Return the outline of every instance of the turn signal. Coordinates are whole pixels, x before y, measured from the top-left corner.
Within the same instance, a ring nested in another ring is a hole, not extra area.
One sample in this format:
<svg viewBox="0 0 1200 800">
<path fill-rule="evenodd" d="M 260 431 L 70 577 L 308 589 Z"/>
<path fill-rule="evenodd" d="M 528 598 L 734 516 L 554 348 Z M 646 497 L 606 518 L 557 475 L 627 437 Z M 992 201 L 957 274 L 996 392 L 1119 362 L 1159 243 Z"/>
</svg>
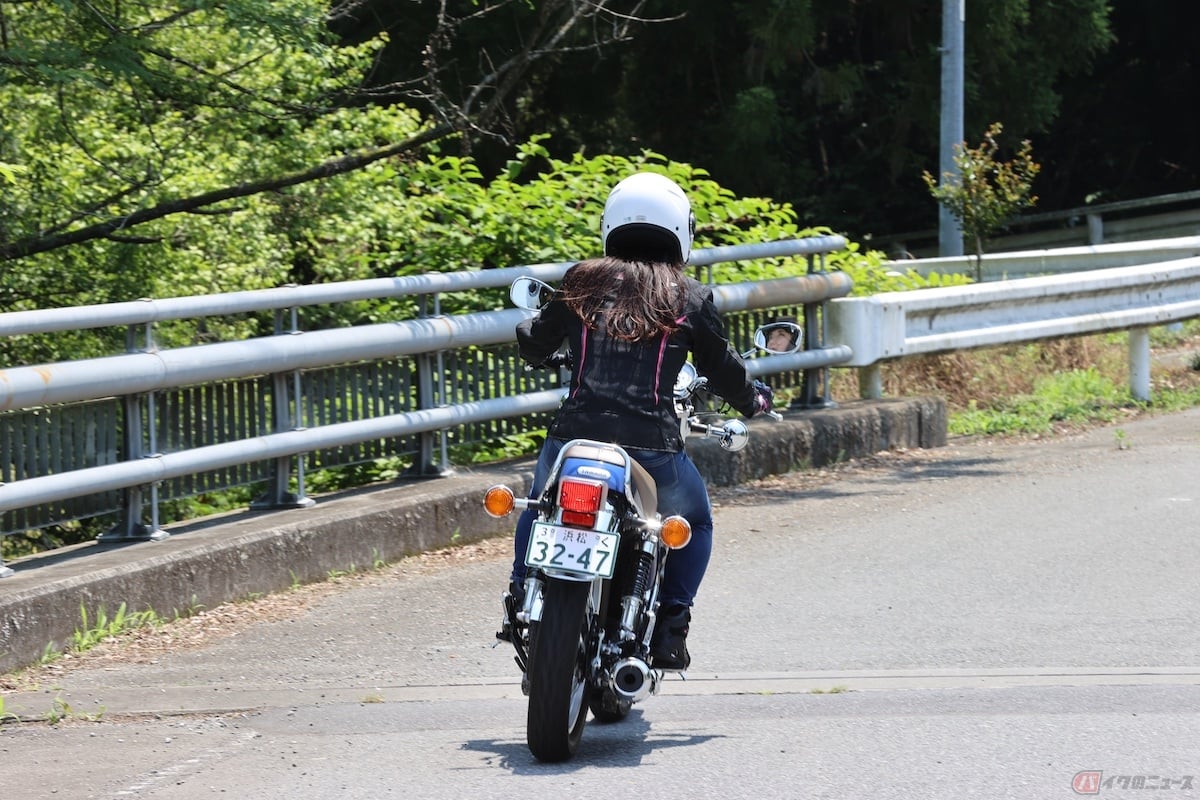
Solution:
<svg viewBox="0 0 1200 800">
<path fill-rule="evenodd" d="M 660 532 L 660 536 L 664 544 L 671 549 L 677 549 L 683 547 L 689 543 L 691 536 L 691 527 L 687 520 L 680 516 L 670 516 L 663 520 Z"/>
<path fill-rule="evenodd" d="M 506 516 L 511 513 L 514 507 L 514 494 L 509 487 L 502 485 L 495 485 L 487 490 L 483 502 L 486 513 L 493 517 L 498 518 Z"/>
</svg>

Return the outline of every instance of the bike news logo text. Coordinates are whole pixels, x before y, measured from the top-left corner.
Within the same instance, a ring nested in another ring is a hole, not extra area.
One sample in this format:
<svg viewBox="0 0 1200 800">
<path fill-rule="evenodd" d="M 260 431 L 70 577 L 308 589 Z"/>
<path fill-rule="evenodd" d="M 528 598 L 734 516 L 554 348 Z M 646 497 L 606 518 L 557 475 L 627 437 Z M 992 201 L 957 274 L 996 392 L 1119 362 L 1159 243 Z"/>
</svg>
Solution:
<svg viewBox="0 0 1200 800">
<path fill-rule="evenodd" d="M 1105 790 L 1178 790 L 1189 791 L 1193 789 L 1194 775 L 1173 776 L 1128 774 L 1124 775 L 1110 775 L 1106 777 L 1103 770 L 1083 770 L 1074 775 L 1071 785 L 1076 795 L 1098 795 Z"/>
</svg>

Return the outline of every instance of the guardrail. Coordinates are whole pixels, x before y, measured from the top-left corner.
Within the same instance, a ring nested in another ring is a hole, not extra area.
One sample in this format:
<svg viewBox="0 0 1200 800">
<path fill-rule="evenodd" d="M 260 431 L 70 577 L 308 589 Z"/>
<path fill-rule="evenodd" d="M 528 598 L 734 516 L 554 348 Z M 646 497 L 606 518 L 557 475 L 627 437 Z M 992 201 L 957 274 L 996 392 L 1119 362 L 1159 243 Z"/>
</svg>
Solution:
<svg viewBox="0 0 1200 800">
<path fill-rule="evenodd" d="M 938 288 L 834 300 L 827 309 L 829 339 L 850 346 L 854 355 L 844 366 L 860 367 L 860 390 L 865 398 L 879 398 L 882 393 L 880 363 L 889 359 L 1108 331 L 1129 330 L 1130 388 L 1135 399 L 1150 400 L 1149 327 L 1200 317 L 1200 257 L 1166 262 L 950 288 Z M 1063 264 L 1074 263 L 1071 256 L 1062 256 Z"/>
<path fill-rule="evenodd" d="M 402 435 L 422 435 L 421 463 L 431 460 L 434 435 L 467 424 L 554 410 L 560 401 L 562 388 L 448 404 L 439 353 L 514 342 L 514 325 L 531 313 L 518 309 L 418 319 L 332 330 L 300 331 L 295 328 L 296 307 L 396 296 L 432 295 L 437 313 L 437 293 L 506 286 L 524 274 L 556 282 L 572 264 L 568 262 L 463 273 L 450 273 L 73 308 L 0 314 L 0 336 L 128 325 L 130 342 L 156 322 L 236 313 L 292 310 L 292 327 L 276 322 L 281 335 L 168 350 L 149 349 L 110 357 L 0 370 L 0 412 L 86 402 L 115 396 L 121 398 L 121 450 L 115 463 L 48 471 L 41 458 L 42 474 L 0 484 L 0 513 L 112 490 L 124 490 L 120 522 L 102 540 L 159 539 L 168 535 L 159 528 L 157 486 L 161 481 L 253 462 L 269 462 L 272 466 L 267 495 L 255 507 L 304 507 L 313 503 L 305 494 L 302 458 L 292 467 L 293 457 L 320 449 Z M 713 286 L 717 306 L 724 312 L 803 306 L 807 348 L 804 352 L 747 362 L 753 375 L 804 370 L 804 394 L 814 405 L 828 400 L 828 383 L 823 371 L 851 357 L 848 347 L 825 347 L 823 303 L 851 292 L 850 278 L 823 270 L 823 255 L 846 246 L 842 236 L 819 237 L 695 251 L 691 263 L 701 268 L 722 262 L 786 256 L 808 257 L 807 275 L 764 282 Z M 158 452 L 155 394 L 163 390 L 254 376 L 269 377 L 270 430 L 227 441 L 215 441 L 170 452 Z M 399 359 L 410 362 L 420 406 L 414 410 L 315 426 L 301 416 L 307 403 L 300 377 L 305 371 L 344 363 Z M 0 578 L 12 572 L 0 562 Z"/>
<path fill-rule="evenodd" d="M 350 443 L 413 434 L 421 436 L 421 464 L 432 452 L 434 434 L 442 437 L 444 459 L 446 432 L 474 422 L 507 419 L 554 410 L 561 396 L 561 387 L 451 403 L 440 374 L 441 355 L 512 341 L 514 324 L 530 312 L 515 310 L 423 318 L 388 324 L 303 332 L 294 329 L 297 306 L 390 296 L 430 295 L 436 315 L 438 292 L 506 286 L 522 274 L 557 281 L 570 263 L 456 273 L 47 311 L 0 314 L 0 335 L 123 325 L 134 331 L 163 320 L 267 310 L 292 311 L 292 329 L 280 324 L 277 336 L 170 350 L 148 350 L 103 358 L 0 371 L 0 410 L 54 407 L 119 395 L 125 431 L 119 462 L 57 471 L 0 484 L 0 512 L 115 489 L 124 491 L 120 523 L 102 540 L 161 538 L 154 487 L 173 478 L 235 464 L 270 462 L 273 468 L 267 494 L 257 507 L 302 507 L 311 503 L 305 492 L 302 454 Z M 849 299 L 850 278 L 823 270 L 822 254 L 846 246 L 839 236 L 695 252 L 693 262 L 702 267 L 725 261 L 792 255 L 808 256 L 809 274 L 775 281 L 714 286 L 717 304 L 725 313 L 802 305 L 808 350 L 747 362 L 753 375 L 803 370 L 802 408 L 829 404 L 827 370 L 834 366 L 859 367 L 861 395 L 873 399 L 882 396 L 881 363 L 903 357 L 1118 330 L 1130 330 L 1130 389 L 1135 398 L 1149 400 L 1149 328 L 1200 317 L 1200 242 L 1194 238 L 984 257 L 1024 269 L 1069 273 Z M 171 388 L 241 376 L 268 378 L 269 431 L 159 453 L 154 440 L 155 394 Z M 397 359 L 414 373 L 420 396 L 417 409 L 326 424 L 306 424 L 299 411 L 306 400 L 299 376 L 311 369 L 349 361 Z M 149 489 L 150 523 L 143 523 L 143 489 Z M 932 268 L 929 261 L 896 264 Z M 0 561 L 0 576 L 12 573 Z M 1151 259 L 1156 263 L 1116 266 Z"/>
<path fill-rule="evenodd" d="M 1106 242 L 1132 242 L 1200 234 L 1200 191 L 1189 191 L 1023 215 L 1009 222 L 1001 233 L 987 240 L 984 248 L 990 252 L 1013 252 L 1049 248 L 1064 248 L 1082 245 L 1099 245 Z M 872 245 L 893 255 L 904 253 L 923 259 L 938 254 L 938 232 L 935 228 L 875 236 Z"/>
<path fill-rule="evenodd" d="M 1200 235 L 1145 241 L 984 254 L 980 262 L 982 277 L 984 282 L 1122 267 L 1200 256 Z M 898 267 L 904 267 L 926 276 L 934 273 L 975 275 L 976 257 L 968 256 L 929 258 L 893 262 Z"/>
</svg>

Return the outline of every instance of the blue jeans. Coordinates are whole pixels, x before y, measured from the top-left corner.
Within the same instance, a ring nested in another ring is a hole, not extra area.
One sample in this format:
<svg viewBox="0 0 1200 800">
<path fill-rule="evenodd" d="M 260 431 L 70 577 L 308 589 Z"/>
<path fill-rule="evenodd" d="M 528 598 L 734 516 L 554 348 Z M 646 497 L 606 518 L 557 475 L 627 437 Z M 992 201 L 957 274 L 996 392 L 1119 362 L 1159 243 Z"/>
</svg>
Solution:
<svg viewBox="0 0 1200 800">
<path fill-rule="evenodd" d="M 688 545 L 669 554 L 660 595 L 662 608 L 674 605 L 691 606 L 705 574 L 712 550 L 713 521 L 710 501 L 705 484 L 694 464 L 684 451 L 673 453 L 625 448 L 629 455 L 646 469 L 656 482 L 658 494 L 658 513 L 664 517 L 675 514 L 685 517 L 692 527 L 692 538 Z M 536 517 L 535 509 L 526 509 L 518 519 L 515 536 L 515 555 L 511 580 L 523 583 L 526 568 L 524 562 L 532 525 Z M 560 439 L 548 438 L 543 447 L 536 466 L 530 497 L 535 499 L 542 493 L 555 460 L 566 442 Z"/>
</svg>

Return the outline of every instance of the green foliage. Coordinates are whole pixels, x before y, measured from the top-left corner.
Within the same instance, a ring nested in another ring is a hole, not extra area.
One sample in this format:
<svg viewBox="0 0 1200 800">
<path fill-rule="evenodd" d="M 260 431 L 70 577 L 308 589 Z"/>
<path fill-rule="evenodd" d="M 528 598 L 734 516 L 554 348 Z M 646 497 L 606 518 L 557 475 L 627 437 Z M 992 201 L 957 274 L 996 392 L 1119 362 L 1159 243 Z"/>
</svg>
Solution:
<svg viewBox="0 0 1200 800">
<path fill-rule="evenodd" d="M 1033 394 L 1004 399 L 988 409 L 979 408 L 974 402 L 966 410 L 950 415 L 949 432 L 955 435 L 986 435 L 1020 433 L 1035 434 L 1051 432 L 1056 423 L 1110 422 L 1116 419 L 1120 410 L 1132 403 L 1128 388 L 1120 388 L 1093 368 L 1063 372 L 1041 379 L 1035 387 Z"/>
<path fill-rule="evenodd" d="M 243 486 L 215 492 L 207 492 L 188 498 L 161 503 L 160 512 L 166 520 L 191 519 L 236 510 L 245 509 L 262 490 L 262 487 Z"/>
<path fill-rule="evenodd" d="M 126 603 L 121 603 L 114 615 L 110 618 L 102 605 L 98 610 L 94 621 L 89 621 L 89 616 L 85 607 L 81 606 L 82 628 L 75 631 L 73 638 L 73 649 L 77 652 L 84 652 L 104 641 L 127 631 L 148 625 L 157 624 L 160 620 L 157 614 L 151 610 L 131 613 L 127 611 Z"/>
<path fill-rule="evenodd" d="M 98 609 L 94 619 L 89 614 L 85 606 L 80 605 L 81 627 L 74 632 L 71 642 L 71 651 L 79 653 L 86 652 L 101 643 L 126 632 L 147 626 L 160 624 L 162 620 L 153 610 L 138 612 L 129 612 L 125 603 L 121 603 L 115 614 L 110 618 L 103 606 Z M 42 656 L 41 663 L 51 663 L 62 655 L 50 644 Z"/>
<path fill-rule="evenodd" d="M 124 228 L 73 250 L 20 257 L 0 274 L 0 297 L 11 310 L 403 273 L 575 258 L 570 252 L 519 244 L 521 211 L 480 226 L 486 215 L 471 202 L 512 157 L 509 141 L 530 141 L 539 132 L 552 131 L 556 154 L 649 151 L 705 167 L 717 183 L 740 196 L 781 198 L 796 208 L 791 221 L 864 231 L 922 218 L 918 172 L 936 142 L 938 9 L 935 4 L 848 4 L 826 0 L 743 0 L 678 7 L 659 1 L 609 4 L 604 13 L 655 18 L 598 59 L 593 29 L 577 29 L 552 70 L 514 91 L 503 141 L 459 120 L 475 140 L 450 143 L 459 162 L 433 151 L 372 164 L 353 177 L 326 178 Z M 70 231 L 204 193 L 256 183 L 431 130 L 432 111 L 384 105 L 431 57 L 423 39 L 438 24 L 437 4 L 366 2 L 349 9 L 308 0 L 185 4 L 154 0 L 143 4 L 6 3 L 0 81 L 0 180 L 8 191 L 0 195 L 0 247 Z M 1107 0 L 994 0 L 968 14 L 968 108 L 985 119 L 1004 118 L 1023 135 L 1045 130 L 1059 113 L 1062 77 L 1082 74 L 1114 39 Z M 516 51 L 552 13 L 551 4 L 469 4 L 441 9 L 456 22 L 446 29 L 447 97 L 478 82 L 463 64 L 496 62 Z M 348 308 L 340 318 L 313 317 L 311 325 L 382 319 L 413 309 L 400 303 Z M 451 192 L 440 209 L 407 207 L 410 199 L 445 182 Z M 168 344 L 224 335 L 179 324 L 166 334 Z M 531 226 L 554 225 L 559 204 L 529 205 Z M 433 183 L 402 185 L 415 162 Z M 228 325 L 232 336 L 261 329 L 261 319 Z M 528 170 L 507 177 L 520 186 L 531 182 Z M 419 236 L 424 221 L 445 241 Z M 484 154 L 477 164 L 462 154 Z"/>
<path fill-rule="evenodd" d="M 6 183 L 15 185 L 17 182 L 17 176 L 20 172 L 24 171 L 22 167 L 15 165 L 0 162 L 0 179 L 3 179 Z"/>
<path fill-rule="evenodd" d="M 411 135 L 425 124 L 408 110 L 339 107 L 334 98 L 353 86 L 382 41 L 376 39 L 355 47 L 335 47 L 323 25 L 324 5 L 308 0 L 283 4 L 245 2 L 172 8 L 169 4 L 8 4 L 5 10 L 6 58 L 0 66 L 0 160 L 12 165 L 13 186 L 0 196 L 0 246 L 31 240 L 195 195 L 266 179 L 354 149 Z M 376 164 L 355 174 L 281 192 L 255 195 L 209 206 L 203 214 L 169 216 L 78 245 L 22 257 L 0 272 L 0 293 L 8 310 L 107 302 L 271 287 L 293 281 L 340 280 L 363 275 L 364 249 L 386 219 L 366 200 L 390 168 Z M 256 323 L 217 322 L 203 332 L 178 326 L 171 345 L 199 336 L 245 335 Z"/>
<path fill-rule="evenodd" d="M 829 233 L 801 219 L 881 218 L 876 209 L 910 207 L 912 195 L 881 190 L 911 178 L 935 127 L 931 49 L 937 38 L 937 13 L 925 7 L 835 3 L 828 0 L 740 0 L 729 3 L 693 4 L 679 22 L 645 27 L 613 60 L 587 60 L 527 88 L 513 114 L 519 146 L 502 150 L 498 164 L 477 160 L 480 142 L 444 141 L 343 174 L 212 203 L 201 213 L 175 214 L 118 230 L 103 238 L 0 262 L 0 296 L 7 311 L 105 302 L 587 258 L 599 252 L 598 222 L 606 193 L 617 180 L 640 168 L 664 172 L 685 187 L 697 211 L 697 248 Z M 425 58 L 421 48 L 380 58 L 424 12 L 413 3 L 390 13 L 394 35 L 356 29 L 352 44 L 332 40 L 322 2 L 237 0 L 223 4 L 5 3 L 0 83 L 0 246 L 76 230 L 99 219 L 119 219 L 199 194 L 252 185 L 335 159 L 417 136 L 431 129 L 430 118 L 403 106 L 347 101 L 391 61 Z M 1045 124 L 1056 112 L 1055 77 L 1082 66 L 1111 39 L 1103 0 L 1068 0 L 1052 4 L 997 0 L 969 18 L 991 35 L 976 37 L 974 90 L 1023 132 Z M 824 262 L 851 275 L 859 295 L 965 282 L 964 276 L 921 276 L 853 243 Z M 123 331 L 19 338 L 0 342 L 0 365 L 91 357 L 123 350 Z M 171 347 L 269 333 L 269 317 L 174 323 L 155 327 L 155 345 Z M 304 329 L 384 321 L 417 311 L 412 301 L 385 301 L 303 312 Z M 310 492 L 397 477 L 408 465 L 389 458 L 360 468 L 308 473 Z M 768 279 L 807 272 L 805 258 L 718 265 L 712 272 L 718 282 Z M 454 454 L 470 462 L 527 453 L 538 447 L 540 431 Z M 180 518 L 246 505 L 245 494 L 223 493 L 169 509 Z M 502 291 L 443 298 L 443 314 L 503 306 Z M 513 27 L 538 21 L 535 4 L 520 4 L 520 13 L 495 23 Z M 567 100 L 553 107 L 538 101 L 558 88 Z M 552 155 L 550 130 L 568 156 Z M 463 41 L 489 42 L 486 28 Z M 582 141 L 580 131 L 604 133 Z"/>
<path fill-rule="evenodd" d="M 314 470 L 305 474 L 306 493 L 332 492 L 347 488 L 366 485 L 373 482 L 394 480 L 402 476 L 412 465 L 410 460 L 398 457 L 377 458 L 368 463 L 333 469 Z"/>
<path fill-rule="evenodd" d="M 937 161 L 940 91 L 941 3 L 822 0 L 727 0 L 687 5 L 687 14 L 669 23 L 642 26 L 614 59 L 596 59 L 590 49 L 565 62 L 560 74 L 547 81 L 545 102 L 529 104 L 517 118 L 518 136 L 549 130 L 564 148 L 626 153 L 632 145 L 670 154 L 673 159 L 704 165 L 721 184 L 739 194 L 771 197 L 794 204 L 803 220 L 815 220 L 856 235 L 927 228 L 937 209 L 926 203 L 919 170 Z M 1065 78 L 1077 76 L 1082 86 L 1094 61 L 1115 42 L 1111 6 L 1130 8 L 1135 30 L 1152 25 L 1130 0 L 1062 0 L 1052 3 L 1029 0 L 993 0 L 966 4 L 966 122 L 969 130 L 982 129 L 990 119 L 1004 119 L 1020 137 L 1047 133 L 1062 113 Z M 1078 141 L 1047 138 L 1046 146 L 1063 154 L 1055 163 L 1079 173 Z M 1079 139 L 1115 133 L 1114 127 L 1097 124 L 1104 117 L 1097 102 L 1090 127 L 1079 123 Z M 656 0 L 643 8 L 647 16 L 679 14 L 680 4 Z"/>
<path fill-rule="evenodd" d="M 1163 411 L 1177 411 L 1200 406 L 1200 385 L 1195 384 L 1179 386 L 1169 384 L 1164 386 L 1156 386 L 1153 394 L 1152 401 L 1154 408 Z M 1196 359 L 1189 368 L 1193 371 L 1200 371 L 1200 353 L 1192 357 Z"/>
<path fill-rule="evenodd" d="M 21 720 L 17 715 L 7 711 L 5 699 L 3 695 L 0 695 L 0 724 L 8 722 L 17 722 Z"/>
<path fill-rule="evenodd" d="M 924 275 L 911 268 L 898 269 L 904 262 L 889 262 L 883 252 L 875 250 L 863 251 L 857 242 L 849 242 L 846 249 L 830 255 L 827 259 L 827 266 L 846 272 L 853 281 L 852 296 L 871 296 L 876 294 L 928 288 L 965 285 L 971 283 L 971 277 L 955 273 L 943 274 L 936 272 Z"/>
<path fill-rule="evenodd" d="M 1200 335 L 1200 319 L 1190 319 L 1176 325 L 1160 326 L 1149 329 L 1151 345 L 1155 347 L 1168 347 L 1187 343 Z"/>
<path fill-rule="evenodd" d="M 958 174 L 944 174 L 940 181 L 927 171 L 923 172 L 922 177 L 931 195 L 958 219 L 964 235 L 972 242 L 976 256 L 976 279 L 981 280 L 981 262 L 984 239 L 1010 220 L 1021 210 L 1034 205 L 1038 199 L 1031 192 L 1033 181 L 1041 168 L 1032 158 L 1032 146 L 1029 140 L 1024 140 L 1011 161 L 997 160 L 999 148 L 997 139 L 1002 131 L 1002 124 L 997 122 L 989 126 L 980 145 L 972 149 L 961 143 L 955 146 L 954 161 Z"/>
<path fill-rule="evenodd" d="M 546 429 L 538 429 L 504 436 L 489 443 L 467 445 L 451 448 L 450 454 L 451 462 L 459 464 L 473 464 L 490 463 L 508 459 L 532 456 L 537 454 L 545 440 Z"/>
<path fill-rule="evenodd" d="M 633 156 L 602 155 L 589 158 L 578 152 L 568 159 L 553 158 L 545 146 L 546 135 L 537 135 L 518 147 L 503 173 L 488 181 L 472 159 L 454 155 L 432 156 L 397 175 L 397 183 L 405 198 L 394 209 L 407 223 L 397 225 L 390 252 L 396 274 L 573 261 L 599 255 L 599 223 L 607 193 L 616 182 L 636 171 L 656 171 L 673 179 L 687 191 L 697 217 L 696 248 L 759 242 L 827 233 L 828 229 L 800 227 L 793 207 L 764 198 L 739 197 L 712 179 L 707 171 L 647 150 Z M 716 282 L 738 282 L 806 273 L 808 263 L 801 257 L 716 265 L 713 275 Z M 827 258 L 829 268 L 840 269 L 861 259 L 857 247 Z M 478 307 L 480 296 L 449 297 L 450 309 Z M 502 295 L 493 296 L 493 308 L 505 303 Z"/>
</svg>

